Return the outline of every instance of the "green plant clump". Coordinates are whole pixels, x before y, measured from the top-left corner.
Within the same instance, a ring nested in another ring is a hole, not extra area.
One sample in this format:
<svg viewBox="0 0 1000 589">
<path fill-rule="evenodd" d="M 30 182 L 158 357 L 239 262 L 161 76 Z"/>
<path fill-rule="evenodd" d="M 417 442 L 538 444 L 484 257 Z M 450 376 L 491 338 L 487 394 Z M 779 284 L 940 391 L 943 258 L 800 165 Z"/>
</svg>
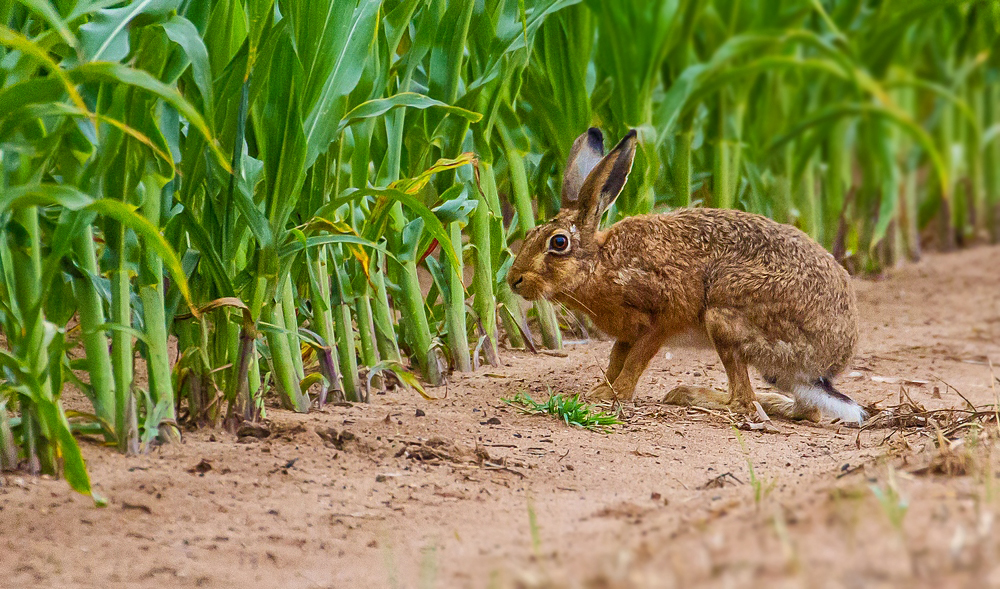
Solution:
<svg viewBox="0 0 1000 589">
<path fill-rule="evenodd" d="M 568 397 L 564 397 L 561 393 L 553 394 L 544 402 L 538 402 L 525 393 L 518 393 L 511 399 L 501 399 L 506 403 L 527 414 L 548 414 L 556 416 L 567 424 L 595 431 L 608 432 L 611 427 L 622 423 L 617 416 L 598 409 L 593 406 L 582 401 L 579 394 Z"/>
</svg>

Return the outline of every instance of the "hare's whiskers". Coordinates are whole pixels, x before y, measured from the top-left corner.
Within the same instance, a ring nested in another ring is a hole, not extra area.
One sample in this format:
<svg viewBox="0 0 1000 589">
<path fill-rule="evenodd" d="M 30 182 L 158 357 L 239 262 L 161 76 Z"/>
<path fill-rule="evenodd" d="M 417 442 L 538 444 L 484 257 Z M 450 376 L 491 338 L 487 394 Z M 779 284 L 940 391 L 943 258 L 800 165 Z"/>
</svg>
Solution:
<svg viewBox="0 0 1000 589">
<path fill-rule="evenodd" d="M 585 310 L 592 316 L 596 316 L 596 313 L 581 301 L 577 298 L 565 291 L 561 291 L 560 295 L 565 296 L 571 299 L 581 306 Z"/>
<path fill-rule="evenodd" d="M 589 341 L 590 337 L 589 331 L 575 310 L 569 308 L 566 304 L 559 302 L 559 305 L 562 311 L 575 322 L 582 336 Z M 1000 407 L 1000 403 L 998 403 L 998 407 Z"/>
</svg>

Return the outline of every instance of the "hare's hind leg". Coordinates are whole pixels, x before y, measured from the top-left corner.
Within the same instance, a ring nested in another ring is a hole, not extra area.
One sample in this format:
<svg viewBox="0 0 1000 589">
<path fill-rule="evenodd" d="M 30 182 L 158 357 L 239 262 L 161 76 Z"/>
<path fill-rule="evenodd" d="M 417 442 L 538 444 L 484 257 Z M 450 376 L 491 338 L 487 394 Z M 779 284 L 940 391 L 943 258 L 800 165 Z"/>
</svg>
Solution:
<svg viewBox="0 0 1000 589">
<path fill-rule="evenodd" d="M 755 396 L 749 376 L 747 362 L 740 350 L 747 341 L 757 336 L 757 332 L 738 310 L 711 308 L 704 313 L 706 330 L 722 361 L 727 373 L 728 395 L 717 390 L 700 387 L 679 387 L 669 392 L 664 399 L 666 403 L 703 406 L 707 408 L 724 408 L 745 414 L 755 414 L 754 401 L 760 402 L 766 413 L 786 418 L 795 418 L 795 405 L 792 399 L 776 393 L 762 393 Z"/>
<path fill-rule="evenodd" d="M 705 313 L 704 319 L 707 332 L 721 359 L 727 374 L 729 395 L 728 404 L 735 411 L 747 414 L 755 412 L 753 403 L 756 399 L 749 376 L 747 364 L 739 350 L 744 341 L 752 336 L 752 329 L 739 311 L 728 309 L 709 308 Z"/>
<path fill-rule="evenodd" d="M 663 402 L 673 404 L 695 406 L 719 410 L 731 410 L 737 413 L 752 414 L 756 412 L 753 403 L 756 399 L 749 377 L 747 365 L 740 355 L 737 347 L 724 339 L 711 336 L 727 374 L 728 386 L 728 393 L 714 389 L 705 387 L 679 386 L 673 389 L 664 397 Z M 788 405 L 793 402 L 789 398 Z"/>
</svg>

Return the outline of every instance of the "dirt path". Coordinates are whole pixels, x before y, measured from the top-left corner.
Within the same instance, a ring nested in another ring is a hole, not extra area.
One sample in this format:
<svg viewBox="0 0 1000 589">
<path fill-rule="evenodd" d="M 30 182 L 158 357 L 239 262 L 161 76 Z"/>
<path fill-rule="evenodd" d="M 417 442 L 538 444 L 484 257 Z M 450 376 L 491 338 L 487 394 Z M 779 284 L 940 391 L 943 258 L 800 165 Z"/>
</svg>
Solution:
<svg viewBox="0 0 1000 589">
<path fill-rule="evenodd" d="M 993 530 L 1000 492 L 992 441 L 974 429 L 945 456 L 931 449 L 935 433 L 929 427 L 893 435 L 893 430 L 777 423 L 782 433 L 736 432 L 726 417 L 654 403 L 678 383 L 725 386 L 721 363 L 711 353 L 675 350 L 660 354 L 640 384 L 638 405 L 626 407 L 627 423 L 608 435 L 579 430 L 545 417 L 520 415 L 499 401 L 522 390 L 544 398 L 547 389 L 571 393 L 588 389 L 606 364 L 609 342 L 570 347 L 566 357 L 505 352 L 505 366 L 454 378 L 445 401 L 428 402 L 403 391 L 375 397 L 373 404 L 331 408 L 303 416 L 271 409 L 272 437 L 242 442 L 223 432 L 193 431 L 180 444 L 131 459 L 91 444 L 84 448 L 97 487 L 111 502 L 104 510 L 69 492 L 63 482 L 10 476 L 0 479 L 0 587 L 496 587 L 519 586 L 654 587 L 724 586 L 859 587 L 899 585 L 1000 586 L 1000 545 Z M 1000 371 L 1000 247 L 936 256 L 898 271 L 889 280 L 856 282 L 863 312 L 862 346 L 839 388 L 865 404 L 896 405 L 903 386 L 914 402 L 931 409 L 968 406 L 956 390 L 977 406 L 994 402 L 988 359 Z M 933 469 L 968 472 L 963 476 L 913 474 L 933 460 Z"/>
</svg>

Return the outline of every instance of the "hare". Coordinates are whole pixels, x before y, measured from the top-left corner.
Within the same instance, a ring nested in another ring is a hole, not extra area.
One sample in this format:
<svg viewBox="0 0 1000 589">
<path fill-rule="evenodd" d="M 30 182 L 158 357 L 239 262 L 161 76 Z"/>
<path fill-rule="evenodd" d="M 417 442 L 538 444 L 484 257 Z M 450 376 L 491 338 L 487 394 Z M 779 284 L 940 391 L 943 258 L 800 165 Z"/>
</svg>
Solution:
<svg viewBox="0 0 1000 589">
<path fill-rule="evenodd" d="M 553 220 L 528 232 L 506 278 L 512 289 L 526 299 L 550 298 L 589 315 L 598 327 L 615 338 L 605 379 L 588 393 L 591 400 L 631 400 L 643 371 L 661 347 L 669 342 L 701 341 L 716 348 L 728 376 L 728 393 L 704 387 L 680 386 L 669 392 L 663 402 L 731 410 L 746 414 L 754 412 L 753 402 L 758 400 L 768 413 L 790 419 L 819 420 L 822 414 L 860 424 L 867 416 L 857 403 L 834 388 L 831 381 L 850 361 L 858 337 L 856 300 L 848 274 L 827 251 L 800 230 L 748 212 L 702 208 L 630 217 L 600 231 L 600 219 L 622 190 L 631 169 L 637 144 L 634 129 L 605 157 L 601 130 L 591 128 L 574 142 L 565 170 L 561 195 L 563 207 Z M 791 394 L 754 393 L 747 366 L 753 366 L 778 389 Z"/>
</svg>

